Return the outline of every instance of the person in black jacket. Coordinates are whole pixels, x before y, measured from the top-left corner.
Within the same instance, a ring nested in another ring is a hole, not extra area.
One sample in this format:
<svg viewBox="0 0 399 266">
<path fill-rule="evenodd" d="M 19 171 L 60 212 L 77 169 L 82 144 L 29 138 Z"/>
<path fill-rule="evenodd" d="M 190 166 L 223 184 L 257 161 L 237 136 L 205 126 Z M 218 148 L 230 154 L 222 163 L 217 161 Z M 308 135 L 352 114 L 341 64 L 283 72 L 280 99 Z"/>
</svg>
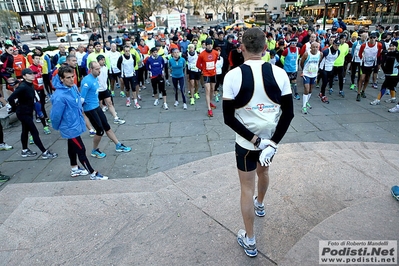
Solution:
<svg viewBox="0 0 399 266">
<path fill-rule="evenodd" d="M 8 101 L 12 108 L 16 113 L 17 117 L 20 121 L 22 126 L 21 141 L 22 145 L 22 149 L 21 156 L 25 158 L 26 157 L 32 157 L 37 156 L 37 153 L 32 151 L 28 148 L 28 133 L 30 132 L 37 147 L 41 150 L 43 159 L 52 159 L 57 157 L 59 155 L 57 153 L 53 153 L 49 150 L 44 147 L 39 136 L 39 133 L 33 121 L 33 113 L 34 107 L 35 91 L 33 85 L 33 81 L 35 78 L 35 73 L 30 68 L 22 69 L 23 80 L 13 93 L 9 96 Z M 18 103 L 15 101 L 18 100 Z"/>
<path fill-rule="evenodd" d="M 11 76 L 14 72 L 13 65 L 14 61 L 13 52 L 13 47 L 10 45 L 5 44 L 5 52 L 1 55 L 0 59 L 2 64 L 0 66 L 0 84 L 3 84 L 3 80 L 4 80 L 4 84 L 7 84 L 7 79 L 11 77 Z"/>
</svg>

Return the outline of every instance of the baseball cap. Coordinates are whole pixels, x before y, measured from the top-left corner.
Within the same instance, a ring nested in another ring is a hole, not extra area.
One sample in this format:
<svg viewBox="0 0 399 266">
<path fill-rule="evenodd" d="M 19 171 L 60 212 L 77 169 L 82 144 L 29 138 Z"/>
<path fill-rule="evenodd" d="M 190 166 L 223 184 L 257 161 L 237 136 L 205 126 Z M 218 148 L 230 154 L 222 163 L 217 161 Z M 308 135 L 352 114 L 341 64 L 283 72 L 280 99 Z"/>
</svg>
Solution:
<svg viewBox="0 0 399 266">
<path fill-rule="evenodd" d="M 337 31 L 338 29 L 335 25 L 333 28 L 332 26 L 332 31 Z"/>
<path fill-rule="evenodd" d="M 206 46 L 207 45 L 213 44 L 213 43 L 211 38 L 207 38 L 205 42 Z"/>
<path fill-rule="evenodd" d="M 26 68 L 22 70 L 22 75 L 32 74 L 36 74 L 38 73 L 31 70 L 33 69 L 27 68 Z"/>
<path fill-rule="evenodd" d="M 7 80 L 7 84 L 10 86 L 14 86 L 18 84 L 19 84 L 19 80 L 15 78 L 10 78 L 8 79 Z"/>
<path fill-rule="evenodd" d="M 333 44 L 341 45 L 339 44 L 341 44 L 339 40 L 340 39 L 335 39 Z"/>
<path fill-rule="evenodd" d="M 377 34 L 374 32 L 370 34 L 370 38 L 371 37 L 377 38 Z"/>
</svg>

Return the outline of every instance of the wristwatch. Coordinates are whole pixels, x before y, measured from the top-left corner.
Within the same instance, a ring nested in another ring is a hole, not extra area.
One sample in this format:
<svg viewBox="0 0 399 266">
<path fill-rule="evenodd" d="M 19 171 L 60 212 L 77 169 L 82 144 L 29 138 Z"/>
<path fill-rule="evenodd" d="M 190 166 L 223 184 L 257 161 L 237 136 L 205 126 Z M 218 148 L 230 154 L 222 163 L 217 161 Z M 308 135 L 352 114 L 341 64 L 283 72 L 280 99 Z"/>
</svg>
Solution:
<svg viewBox="0 0 399 266">
<path fill-rule="evenodd" d="M 258 137 L 255 142 L 254 145 L 257 149 L 258 148 L 260 144 L 261 140 L 261 139 L 262 138 Z"/>
</svg>

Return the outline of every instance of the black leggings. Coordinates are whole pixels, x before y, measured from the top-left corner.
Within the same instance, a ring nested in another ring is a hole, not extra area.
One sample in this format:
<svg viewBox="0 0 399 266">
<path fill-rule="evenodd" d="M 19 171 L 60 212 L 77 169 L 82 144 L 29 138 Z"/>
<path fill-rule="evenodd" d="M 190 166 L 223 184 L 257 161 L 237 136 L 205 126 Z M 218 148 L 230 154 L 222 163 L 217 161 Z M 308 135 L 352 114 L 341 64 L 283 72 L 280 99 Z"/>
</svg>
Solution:
<svg viewBox="0 0 399 266">
<path fill-rule="evenodd" d="M 84 168 L 90 172 L 88 173 L 92 173 L 95 171 L 94 170 L 90 164 L 86 155 L 86 149 L 82 140 L 80 136 L 78 136 L 78 137 L 70 139 L 67 140 L 68 148 L 68 154 L 70 161 L 70 165 L 73 166 L 77 165 L 77 156 L 81 163 Z"/>
<path fill-rule="evenodd" d="M 100 107 L 98 105 L 98 107 L 92 110 L 84 112 L 92 125 L 96 131 L 96 135 L 101 136 L 106 132 L 110 130 L 111 128 L 104 113 Z"/>
<path fill-rule="evenodd" d="M 39 133 L 33 121 L 33 115 L 17 114 L 17 118 L 20 120 L 22 127 L 21 138 L 22 148 L 24 149 L 28 149 L 28 133 L 30 132 L 33 138 L 33 140 L 36 146 L 43 152 L 47 151 L 46 150 L 43 145 L 39 136 Z"/>
<path fill-rule="evenodd" d="M 160 75 L 156 77 L 151 79 L 151 83 L 153 88 L 153 93 L 155 96 L 158 92 L 158 89 L 161 94 L 162 92 L 162 96 L 166 96 L 165 83 L 165 82 L 164 78 Z"/>
<path fill-rule="evenodd" d="M 186 100 L 184 90 L 185 92 L 184 83 L 184 77 L 178 78 L 173 78 L 172 76 L 172 81 L 175 91 L 175 101 L 178 101 L 178 82 L 180 86 L 180 91 L 182 95 L 183 103 L 186 103 Z"/>
<path fill-rule="evenodd" d="M 48 119 L 48 116 L 46 112 L 45 107 L 46 102 L 45 101 L 46 95 L 43 89 L 41 90 L 37 90 L 36 92 L 38 93 L 40 100 L 41 106 L 41 110 L 43 114 L 45 119 Z"/>
<path fill-rule="evenodd" d="M 144 66 L 138 69 L 138 82 L 140 85 L 140 81 L 142 85 L 144 85 L 145 77 L 145 73 L 146 67 Z"/>
<path fill-rule="evenodd" d="M 325 96 L 325 90 L 328 82 L 329 85 L 329 88 L 332 88 L 333 82 L 333 71 L 320 70 L 322 77 L 322 83 L 321 90 L 322 96 Z"/>
<path fill-rule="evenodd" d="M 344 71 L 344 67 L 342 66 L 334 66 L 333 69 L 334 76 L 337 75 L 338 75 L 339 83 L 339 90 L 342 91 L 343 89 L 343 83 Z"/>
<path fill-rule="evenodd" d="M 361 75 L 361 71 L 360 62 L 351 62 L 351 83 L 354 84 L 355 84 L 355 75 L 357 71 L 358 73 L 358 80 L 357 80 L 359 84 L 359 80 Z"/>
<path fill-rule="evenodd" d="M 44 85 L 44 87 L 48 95 L 51 95 L 52 93 L 50 79 L 49 74 L 42 74 L 43 81 Z"/>
<path fill-rule="evenodd" d="M 133 77 L 122 77 L 125 88 L 125 90 L 127 93 L 130 89 L 133 92 L 137 91 L 136 90 L 137 80 L 135 76 L 131 76 Z"/>
</svg>

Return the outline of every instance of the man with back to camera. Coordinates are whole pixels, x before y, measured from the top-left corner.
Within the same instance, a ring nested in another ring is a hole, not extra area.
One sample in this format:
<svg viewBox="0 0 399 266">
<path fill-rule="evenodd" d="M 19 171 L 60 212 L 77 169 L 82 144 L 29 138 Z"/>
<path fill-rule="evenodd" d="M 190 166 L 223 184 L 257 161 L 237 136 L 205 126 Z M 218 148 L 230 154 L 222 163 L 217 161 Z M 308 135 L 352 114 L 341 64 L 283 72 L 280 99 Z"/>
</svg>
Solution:
<svg viewBox="0 0 399 266">
<path fill-rule="evenodd" d="M 242 50 L 245 60 L 244 64 L 232 70 L 226 74 L 224 82 L 223 101 L 223 111 L 225 124 L 232 128 L 236 133 L 236 159 L 241 189 L 241 210 L 244 222 L 245 230 L 241 229 L 238 233 L 237 238 L 238 243 L 243 247 L 246 255 L 254 258 L 257 254 L 255 235 L 253 226 L 255 214 L 260 217 L 266 216 L 263 202 L 269 183 L 269 167 L 277 149 L 277 145 L 285 134 L 294 116 L 292 93 L 288 76 L 283 69 L 265 62 L 261 58 L 263 53 L 267 48 L 265 44 L 265 35 L 258 27 L 246 30 L 243 36 Z M 255 172 L 258 176 L 258 195 L 254 197 L 255 189 Z"/>
</svg>

